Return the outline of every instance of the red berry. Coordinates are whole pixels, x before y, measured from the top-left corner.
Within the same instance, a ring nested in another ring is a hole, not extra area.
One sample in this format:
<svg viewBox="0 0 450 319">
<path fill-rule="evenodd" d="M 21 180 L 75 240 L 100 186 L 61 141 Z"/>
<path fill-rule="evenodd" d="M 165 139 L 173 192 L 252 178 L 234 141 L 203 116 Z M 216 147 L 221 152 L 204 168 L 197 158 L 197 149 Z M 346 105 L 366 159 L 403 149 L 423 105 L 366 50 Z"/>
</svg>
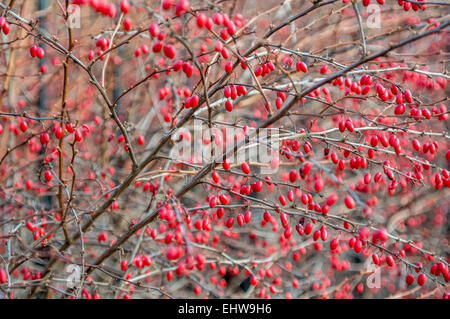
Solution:
<svg viewBox="0 0 450 319">
<path fill-rule="evenodd" d="M 181 254 L 179 249 L 177 247 L 171 246 L 167 251 L 166 256 L 168 260 L 174 260 L 180 258 Z"/>
<path fill-rule="evenodd" d="M 231 217 L 229 217 L 226 222 L 226 226 L 227 228 L 231 228 L 232 227 L 234 223 L 234 219 Z"/>
<path fill-rule="evenodd" d="M 239 226 L 243 226 L 244 222 L 244 216 L 241 214 L 240 213 L 237 217 L 237 221 L 239 225 Z"/>
<path fill-rule="evenodd" d="M 220 181 L 220 177 L 217 171 L 214 171 L 212 174 L 212 178 L 215 183 L 219 183 Z"/>
<path fill-rule="evenodd" d="M 357 239 L 356 239 L 354 244 L 354 248 L 353 246 L 355 252 L 358 253 L 360 253 L 362 249 L 362 244 L 361 240 Z"/>
<path fill-rule="evenodd" d="M 377 254 L 372 254 L 372 258 L 373 262 L 375 265 L 379 265 L 380 264 L 380 260 Z"/>
<path fill-rule="evenodd" d="M 128 267 L 128 261 L 125 259 L 123 259 L 121 263 L 121 269 L 122 271 L 126 271 Z"/>
<path fill-rule="evenodd" d="M 390 255 L 386 257 L 386 262 L 389 267 L 393 267 L 395 263 L 394 260 L 394 258 Z"/>
<path fill-rule="evenodd" d="M 35 231 L 37 227 L 32 224 L 31 222 L 27 221 L 26 226 L 30 231 Z"/>
<path fill-rule="evenodd" d="M 10 31 L 10 26 L 8 22 L 4 22 L 3 27 L 2 25 L 2 30 L 5 35 L 8 35 Z"/>
<path fill-rule="evenodd" d="M 356 205 L 356 204 L 354 200 L 351 196 L 346 196 L 344 200 L 345 204 L 346 205 L 348 209 L 353 209 Z"/>
<path fill-rule="evenodd" d="M 76 130 L 74 136 L 76 141 L 78 142 L 82 141 L 82 135 L 79 130 Z"/>
<path fill-rule="evenodd" d="M 47 182 L 48 182 L 52 180 L 52 175 L 51 171 L 47 170 L 46 172 L 45 170 L 44 177 Z"/>
<path fill-rule="evenodd" d="M 345 123 L 345 126 L 349 132 L 353 132 L 354 131 L 354 127 L 352 122 L 351 120 L 347 120 Z"/>
<path fill-rule="evenodd" d="M 123 26 L 125 31 L 127 32 L 131 30 L 132 24 L 131 20 L 127 18 L 125 18 L 123 22 Z"/>
<path fill-rule="evenodd" d="M 419 286 L 423 286 L 426 282 L 426 278 L 425 274 L 421 273 L 421 275 L 420 273 L 417 279 L 417 282 Z"/>
<path fill-rule="evenodd" d="M 158 36 L 160 33 L 160 29 L 158 23 L 152 23 L 149 28 L 149 32 L 152 37 L 158 37 Z"/>
<path fill-rule="evenodd" d="M 335 250 L 338 246 L 339 244 L 339 240 L 336 238 L 335 238 L 331 240 L 330 244 L 330 248 L 331 250 Z"/>
<path fill-rule="evenodd" d="M 26 132 L 28 128 L 28 126 L 26 122 L 25 121 L 21 121 L 23 122 L 20 122 L 19 126 L 21 131 L 24 132 Z"/>
<path fill-rule="evenodd" d="M 108 238 L 107 235 L 107 233 L 105 232 L 103 232 L 99 234 L 98 237 L 98 242 L 106 242 Z"/>
<path fill-rule="evenodd" d="M 230 169 L 231 165 L 229 161 L 228 160 L 224 160 L 224 162 L 222 164 L 223 169 L 228 170 Z"/>
<path fill-rule="evenodd" d="M 313 227 L 311 223 L 307 223 L 304 228 L 304 231 L 306 235 L 309 235 L 312 231 Z"/>
<path fill-rule="evenodd" d="M 163 0 L 162 2 L 162 6 L 163 10 L 169 10 L 173 5 L 173 0 Z"/>
<path fill-rule="evenodd" d="M 163 51 L 165 56 L 171 59 L 175 58 L 176 54 L 176 52 L 175 48 L 171 45 L 165 45 Z"/>
<path fill-rule="evenodd" d="M 8 281 L 8 276 L 5 270 L 6 269 L 0 269 L 0 283 L 2 284 L 6 284 Z"/>
<path fill-rule="evenodd" d="M 328 65 L 326 64 L 322 65 L 322 66 L 320 70 L 320 73 L 323 74 L 327 73 L 328 69 Z"/>
<path fill-rule="evenodd" d="M 231 101 L 227 100 L 225 103 L 225 109 L 229 112 L 233 111 L 233 105 Z"/>
<path fill-rule="evenodd" d="M 408 286 L 412 285 L 414 282 L 414 277 L 410 274 L 406 276 L 406 282 Z"/>
<path fill-rule="evenodd" d="M 66 130 L 70 133 L 73 133 L 75 130 L 72 125 L 71 123 L 66 123 L 65 126 Z"/>
<path fill-rule="evenodd" d="M 201 13 L 197 15 L 196 21 L 197 25 L 199 28 L 203 28 L 205 25 L 207 21 L 207 16 L 205 14 Z"/>
<path fill-rule="evenodd" d="M 287 202 L 286 201 L 285 197 L 282 195 L 280 195 L 279 198 L 280 203 L 284 206 L 285 206 Z"/>
<path fill-rule="evenodd" d="M 35 51 L 37 51 L 37 47 L 38 46 L 34 45 L 30 48 L 30 54 L 32 57 L 36 57 L 37 56 L 37 52 Z"/>
<path fill-rule="evenodd" d="M 36 50 L 36 56 L 40 59 L 44 58 L 45 54 L 45 52 L 43 48 L 39 47 Z"/>
<path fill-rule="evenodd" d="M 175 12 L 176 16 L 178 16 L 178 17 L 182 15 L 187 11 L 189 10 L 189 1 L 187 0 L 179 0 L 177 4 L 176 3 Z"/>
<path fill-rule="evenodd" d="M 120 8 L 123 13 L 126 14 L 128 13 L 130 8 L 130 4 L 128 0 L 122 0 L 120 3 Z"/>
<path fill-rule="evenodd" d="M 308 69 L 305 63 L 300 61 L 298 61 L 296 65 L 296 67 L 297 71 L 301 71 L 305 73 L 309 70 Z"/>
<path fill-rule="evenodd" d="M 420 143 L 417 139 L 413 139 L 412 141 L 412 145 L 415 150 L 419 152 L 420 152 L 421 148 L 421 144 Z"/>
<path fill-rule="evenodd" d="M 246 211 L 245 215 L 244 216 L 245 222 L 248 223 L 251 221 L 252 217 L 252 212 L 250 211 Z"/>
<path fill-rule="evenodd" d="M 241 171 L 242 169 L 243 173 L 248 174 L 250 174 L 250 168 L 248 164 L 246 163 L 242 163 L 241 166 Z"/>
<path fill-rule="evenodd" d="M 40 136 L 40 140 L 41 144 L 45 145 L 45 144 L 49 143 L 50 139 L 49 135 L 47 134 L 49 133 L 42 133 Z"/>
<path fill-rule="evenodd" d="M 227 61 L 225 64 L 225 70 L 228 74 L 229 73 L 232 71 L 233 65 L 231 61 Z"/>
</svg>

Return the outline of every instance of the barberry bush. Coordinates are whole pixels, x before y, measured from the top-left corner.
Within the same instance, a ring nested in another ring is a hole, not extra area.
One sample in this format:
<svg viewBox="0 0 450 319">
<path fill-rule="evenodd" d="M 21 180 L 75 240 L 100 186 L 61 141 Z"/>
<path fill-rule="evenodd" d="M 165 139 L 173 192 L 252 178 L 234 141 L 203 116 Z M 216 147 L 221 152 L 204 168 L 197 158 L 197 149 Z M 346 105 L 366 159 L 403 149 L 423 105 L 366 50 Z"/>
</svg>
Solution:
<svg viewBox="0 0 450 319">
<path fill-rule="evenodd" d="M 408 298 L 449 298 L 449 172 L 448 91 L 449 3 L 444 1 L 336 0 L 293 1 L 201 0 L 74 0 L 46 1 L 4 0 L 0 2 L 0 297 L 5 298 Z M 268 156 L 250 156 L 251 151 L 263 149 Z"/>
</svg>

